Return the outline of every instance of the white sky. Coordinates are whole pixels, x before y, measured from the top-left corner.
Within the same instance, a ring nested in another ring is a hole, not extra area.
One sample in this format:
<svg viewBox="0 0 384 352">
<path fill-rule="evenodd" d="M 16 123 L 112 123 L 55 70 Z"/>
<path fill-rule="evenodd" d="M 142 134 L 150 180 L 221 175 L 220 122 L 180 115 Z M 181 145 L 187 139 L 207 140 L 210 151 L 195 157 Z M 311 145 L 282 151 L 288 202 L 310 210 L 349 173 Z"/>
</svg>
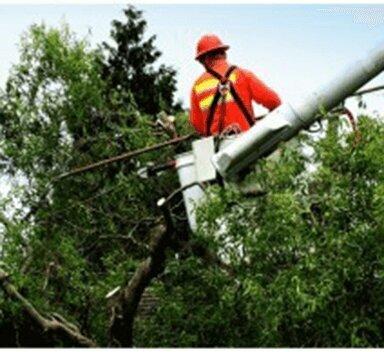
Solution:
<svg viewBox="0 0 384 352">
<path fill-rule="evenodd" d="M 168 5 L 164 4 L 148 5 L 135 4 L 144 11 L 144 16 L 148 23 L 148 34 L 157 34 L 157 45 L 163 53 L 161 62 L 174 66 L 178 72 L 178 89 L 177 96 L 183 100 L 185 108 L 189 105 L 189 92 L 193 81 L 202 69 L 198 63 L 193 60 L 195 44 L 200 35 L 207 32 L 217 33 L 230 45 L 229 58 L 231 62 L 252 70 L 278 92 L 284 100 L 296 99 L 330 78 L 377 43 L 384 42 L 384 5 L 185 5 Z M 91 31 L 90 39 L 93 45 L 109 38 L 110 21 L 122 17 L 123 4 L 104 5 L 0 5 L 0 87 L 3 87 L 11 64 L 18 61 L 17 44 L 21 35 L 31 24 L 44 22 L 55 27 L 63 20 L 69 23 L 71 29 L 80 36 L 85 36 Z M 383 93 L 377 93 L 366 98 L 371 111 L 383 111 Z M 367 86 L 384 84 L 384 75 L 382 74 Z"/>
</svg>

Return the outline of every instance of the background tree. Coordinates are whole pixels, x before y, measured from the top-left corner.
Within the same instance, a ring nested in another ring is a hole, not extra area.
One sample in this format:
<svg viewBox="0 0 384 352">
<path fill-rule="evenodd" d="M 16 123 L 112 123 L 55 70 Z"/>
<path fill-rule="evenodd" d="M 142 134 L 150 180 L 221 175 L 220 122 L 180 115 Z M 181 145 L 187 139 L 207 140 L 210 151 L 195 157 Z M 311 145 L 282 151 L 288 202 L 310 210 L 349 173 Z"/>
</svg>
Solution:
<svg viewBox="0 0 384 352">
<path fill-rule="evenodd" d="M 147 22 L 142 16 L 142 12 L 132 6 L 128 6 L 124 11 L 125 21 L 114 20 L 112 24 L 111 37 L 113 41 L 112 45 L 106 42 L 103 43 L 106 60 L 103 66 L 103 77 L 113 89 L 120 89 L 124 91 L 130 92 L 142 112 L 149 114 L 154 115 L 163 110 L 169 113 L 182 110 L 180 103 L 175 103 L 176 81 L 176 72 L 173 68 L 163 65 L 159 65 L 156 69 L 156 63 L 162 54 L 155 46 L 156 35 L 146 38 L 145 33 Z"/>
</svg>

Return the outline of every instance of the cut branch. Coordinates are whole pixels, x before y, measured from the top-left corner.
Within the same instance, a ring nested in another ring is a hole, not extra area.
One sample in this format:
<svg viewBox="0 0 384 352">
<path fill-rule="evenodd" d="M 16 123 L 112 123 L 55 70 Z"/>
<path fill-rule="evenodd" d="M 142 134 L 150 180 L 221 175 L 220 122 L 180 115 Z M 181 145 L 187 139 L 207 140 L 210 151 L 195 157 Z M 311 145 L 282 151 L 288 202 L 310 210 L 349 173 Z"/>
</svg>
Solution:
<svg viewBox="0 0 384 352">
<path fill-rule="evenodd" d="M 83 347 L 97 347 L 96 343 L 90 339 L 81 334 L 77 328 L 72 324 L 68 324 L 65 319 L 61 317 L 60 321 L 53 315 L 52 319 L 47 319 L 23 296 L 19 292 L 14 285 L 9 282 L 8 277 L 9 275 L 0 268 L 0 283 L 2 287 L 5 292 L 9 297 L 18 301 L 33 320 L 46 332 L 50 331 L 53 332 L 59 332 L 63 333 L 73 342 L 77 345 Z"/>
</svg>

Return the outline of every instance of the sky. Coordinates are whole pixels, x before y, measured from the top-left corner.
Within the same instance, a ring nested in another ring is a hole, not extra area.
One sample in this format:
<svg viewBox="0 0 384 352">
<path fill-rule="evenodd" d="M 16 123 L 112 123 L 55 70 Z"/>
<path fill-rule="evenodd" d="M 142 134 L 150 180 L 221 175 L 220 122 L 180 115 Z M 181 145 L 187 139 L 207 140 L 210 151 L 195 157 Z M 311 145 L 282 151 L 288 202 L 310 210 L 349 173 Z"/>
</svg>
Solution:
<svg viewBox="0 0 384 352">
<path fill-rule="evenodd" d="M 144 11 L 144 16 L 148 23 L 147 35 L 157 34 L 156 46 L 163 52 L 160 62 L 174 67 L 178 72 L 177 97 L 183 101 L 185 107 L 189 107 L 189 94 L 193 82 L 202 71 L 202 67 L 194 60 L 196 42 L 203 33 L 214 33 L 220 36 L 224 42 L 230 45 L 228 56 L 230 62 L 253 71 L 260 78 L 277 91 L 284 101 L 293 100 L 313 90 L 321 83 L 329 80 L 336 74 L 380 42 L 384 44 L 384 5 L 273 5 L 249 4 L 245 5 L 159 4 L 135 4 L 136 7 Z M 109 38 L 110 24 L 113 19 L 122 19 L 123 4 L 99 5 L 86 5 L 0 5 L 0 88 L 3 88 L 11 65 L 18 62 L 18 45 L 20 36 L 31 24 L 44 22 L 49 25 L 57 27 L 64 20 L 79 37 L 88 36 L 93 46 Z M 370 112 L 384 112 L 384 93 L 377 93 L 366 97 Z M 368 87 L 384 83 L 384 73 L 369 83 Z M 356 111 L 356 99 L 349 99 L 348 104 Z"/>
</svg>

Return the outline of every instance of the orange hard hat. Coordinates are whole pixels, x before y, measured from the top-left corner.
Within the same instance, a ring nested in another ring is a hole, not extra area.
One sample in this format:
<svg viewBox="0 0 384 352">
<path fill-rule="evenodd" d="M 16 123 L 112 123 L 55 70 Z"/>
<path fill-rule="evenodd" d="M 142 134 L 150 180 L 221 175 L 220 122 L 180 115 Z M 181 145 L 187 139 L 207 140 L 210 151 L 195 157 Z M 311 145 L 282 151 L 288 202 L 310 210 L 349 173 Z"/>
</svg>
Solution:
<svg viewBox="0 0 384 352">
<path fill-rule="evenodd" d="M 196 51 L 196 55 L 195 59 L 198 60 L 204 55 L 210 52 L 220 49 L 226 50 L 229 49 L 229 46 L 224 44 L 223 43 L 219 37 L 215 35 L 205 35 L 200 38 L 200 39 L 197 44 Z"/>
</svg>

